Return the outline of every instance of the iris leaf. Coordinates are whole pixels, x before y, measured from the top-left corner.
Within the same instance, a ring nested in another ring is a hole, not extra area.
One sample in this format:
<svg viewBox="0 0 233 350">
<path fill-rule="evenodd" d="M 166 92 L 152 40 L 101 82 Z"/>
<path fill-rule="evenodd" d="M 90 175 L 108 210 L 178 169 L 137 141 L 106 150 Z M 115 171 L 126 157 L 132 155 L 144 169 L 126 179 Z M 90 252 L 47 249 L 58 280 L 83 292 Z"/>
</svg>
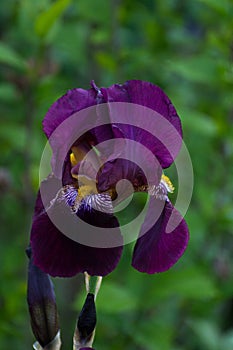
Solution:
<svg viewBox="0 0 233 350">
<path fill-rule="evenodd" d="M 11 48 L 4 43 L 2 42 L 0 42 L 0 63 L 6 64 L 7 65 L 13 68 L 18 69 L 22 71 L 25 71 L 26 69 L 26 63 L 22 57 L 16 52 Z"/>
<path fill-rule="evenodd" d="M 41 13 L 37 18 L 35 24 L 35 28 L 36 34 L 40 37 L 45 37 L 58 19 L 63 13 L 69 5 L 71 2 L 71 0 L 59 0 L 55 2 L 46 10 L 47 11 Z"/>
</svg>

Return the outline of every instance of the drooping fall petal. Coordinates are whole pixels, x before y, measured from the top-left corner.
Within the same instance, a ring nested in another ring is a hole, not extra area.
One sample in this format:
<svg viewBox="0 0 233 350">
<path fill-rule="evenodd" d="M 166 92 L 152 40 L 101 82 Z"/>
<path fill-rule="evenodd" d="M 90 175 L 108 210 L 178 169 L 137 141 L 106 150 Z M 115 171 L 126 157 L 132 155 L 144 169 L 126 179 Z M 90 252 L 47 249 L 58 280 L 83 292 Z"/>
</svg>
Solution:
<svg viewBox="0 0 233 350">
<path fill-rule="evenodd" d="M 134 268 L 141 272 L 145 272 L 151 274 L 165 271 L 171 268 L 183 254 L 187 246 L 189 238 L 189 233 L 187 225 L 184 219 L 182 218 L 180 213 L 174 208 L 170 202 L 166 202 L 164 207 L 161 211 L 160 215 L 153 225 L 146 233 L 139 237 L 135 246 L 133 254 L 132 265 Z M 173 212 L 175 216 L 173 217 L 174 223 L 174 229 L 168 233 L 168 223 L 172 213 Z M 153 218 L 153 204 L 148 210 L 145 220 L 145 224 L 148 217 Z M 144 229 L 142 224 L 141 232 Z M 158 201 L 157 199 L 152 201 Z"/>
<path fill-rule="evenodd" d="M 54 216 L 50 216 L 56 220 L 57 218 L 64 224 L 64 228 L 76 230 L 77 238 L 76 242 L 68 237 L 59 230 L 52 221 L 47 213 L 52 210 L 45 206 L 46 203 L 49 204 L 55 196 L 58 183 L 54 177 L 50 177 L 42 183 L 36 202 L 36 209 L 33 221 L 30 240 L 35 264 L 43 271 L 53 276 L 65 277 L 69 277 L 81 272 L 87 271 L 90 275 L 96 275 L 103 276 L 111 272 L 116 266 L 121 256 L 123 243 L 117 219 L 111 214 L 101 212 L 93 211 L 92 212 L 81 210 L 80 215 L 84 221 L 88 222 L 92 225 L 100 226 L 107 229 L 115 228 L 116 236 L 111 239 L 116 239 L 116 246 L 112 247 L 96 247 L 80 244 L 78 239 L 79 235 L 79 228 L 86 227 L 79 224 L 80 219 L 77 215 L 70 214 L 71 218 L 77 221 L 77 228 L 73 226 L 69 226 L 69 222 L 66 222 L 67 217 L 63 207 L 54 209 Z M 89 232 L 80 232 L 81 237 Z M 42 202 L 41 193 L 46 195 Z M 105 239 L 100 236 L 99 239 Z"/>
</svg>

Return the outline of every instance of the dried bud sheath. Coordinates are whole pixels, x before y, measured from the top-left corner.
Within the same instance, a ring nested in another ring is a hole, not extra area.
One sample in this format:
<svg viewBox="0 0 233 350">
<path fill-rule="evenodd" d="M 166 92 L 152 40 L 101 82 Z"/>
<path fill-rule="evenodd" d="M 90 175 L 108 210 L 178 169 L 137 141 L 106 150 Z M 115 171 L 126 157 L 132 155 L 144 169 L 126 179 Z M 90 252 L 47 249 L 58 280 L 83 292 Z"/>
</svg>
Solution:
<svg viewBox="0 0 233 350">
<path fill-rule="evenodd" d="M 61 346 L 60 333 L 60 331 L 59 331 L 56 336 L 53 340 L 53 341 L 48 344 L 44 347 L 40 347 L 42 346 L 38 343 L 40 342 L 36 342 L 33 344 L 33 348 L 36 350 L 60 350 Z"/>
</svg>

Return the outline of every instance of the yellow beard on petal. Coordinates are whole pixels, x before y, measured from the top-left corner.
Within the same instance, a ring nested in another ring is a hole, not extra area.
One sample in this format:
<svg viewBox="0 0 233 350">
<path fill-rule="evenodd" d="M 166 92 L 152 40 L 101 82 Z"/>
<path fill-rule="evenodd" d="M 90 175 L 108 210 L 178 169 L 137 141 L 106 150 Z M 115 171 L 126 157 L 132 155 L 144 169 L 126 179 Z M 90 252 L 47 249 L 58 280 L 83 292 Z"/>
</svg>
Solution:
<svg viewBox="0 0 233 350">
<path fill-rule="evenodd" d="M 96 189 L 96 187 L 93 182 L 93 184 L 91 185 L 84 185 L 78 188 L 78 195 L 80 199 L 81 200 L 85 198 L 87 196 L 92 194 L 96 194 L 98 193 Z"/>
<path fill-rule="evenodd" d="M 173 193 L 175 188 L 174 187 L 171 181 L 168 176 L 167 176 L 163 174 L 162 173 L 161 181 L 164 185 L 166 188 L 168 192 Z"/>
</svg>

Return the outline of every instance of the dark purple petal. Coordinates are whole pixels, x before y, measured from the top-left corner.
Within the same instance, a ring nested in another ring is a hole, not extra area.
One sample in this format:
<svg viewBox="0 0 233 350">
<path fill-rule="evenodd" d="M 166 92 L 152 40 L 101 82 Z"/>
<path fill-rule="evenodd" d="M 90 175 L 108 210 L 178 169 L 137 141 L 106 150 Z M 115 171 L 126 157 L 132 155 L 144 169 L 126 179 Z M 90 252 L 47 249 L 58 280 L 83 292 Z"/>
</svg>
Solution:
<svg viewBox="0 0 233 350">
<path fill-rule="evenodd" d="M 44 118 L 43 123 L 43 129 L 48 139 L 50 137 L 56 128 L 70 116 L 76 112 L 91 106 L 96 105 L 96 92 L 93 88 L 86 90 L 79 88 L 78 88 L 67 91 L 67 93 L 58 99 L 50 108 Z"/>
<path fill-rule="evenodd" d="M 70 277 L 78 273 L 87 271 L 91 275 L 96 275 L 103 276 L 108 274 L 114 270 L 120 258 L 122 251 L 122 247 L 108 248 L 97 248 L 85 246 L 76 242 L 75 242 L 64 235 L 56 228 L 50 220 L 47 214 L 43 214 L 33 222 L 31 234 L 31 243 L 34 256 L 35 264 L 44 271 L 52 276 L 66 277 Z"/>
<path fill-rule="evenodd" d="M 148 114 L 148 110 L 136 109 L 134 115 L 137 114 L 140 119 L 137 126 L 132 126 L 132 113 L 127 114 L 127 112 L 124 113 L 124 124 L 119 124 L 118 126 L 126 137 L 141 143 L 147 147 L 157 156 L 160 163 L 163 168 L 167 167 L 173 162 L 179 151 L 182 143 L 182 132 L 181 123 L 176 111 L 170 100 L 162 90 L 157 86 L 151 83 L 137 80 L 131 80 L 122 85 L 114 85 L 108 88 L 101 88 L 105 102 L 127 102 L 150 108 L 161 115 L 164 119 L 163 123 L 156 120 L 152 124 L 150 121 L 150 127 L 149 132 L 144 129 L 144 126 L 147 121 Z M 166 138 L 171 138 L 168 143 L 171 149 L 167 149 L 167 145 Z M 111 104 L 110 106 L 110 120 L 111 118 Z M 156 133 L 159 137 L 155 137 Z"/>
<path fill-rule="evenodd" d="M 168 97 L 161 88 L 151 83 L 138 80 L 130 80 L 125 83 L 124 86 L 130 97 L 130 102 L 144 106 L 152 109 L 160 114 L 168 120 L 177 130 L 182 137 L 182 131 L 181 122 L 179 117 L 172 103 Z"/>
<path fill-rule="evenodd" d="M 168 121 L 163 122 L 161 117 L 159 123 L 162 124 L 147 122 L 144 118 L 144 114 L 148 114 L 148 110 L 145 110 L 144 113 L 135 107 L 137 109 L 136 113 L 139 113 L 143 114 L 141 118 L 141 128 L 126 124 L 125 125 L 117 124 L 117 126 L 121 129 L 125 136 L 125 138 L 133 140 L 140 143 L 153 153 L 158 160 L 162 168 L 167 168 L 173 163 L 179 152 L 182 144 L 182 139 L 178 133 L 177 133 L 172 124 L 164 124 Z M 150 133 L 146 129 L 146 122 L 150 128 Z M 126 122 L 130 121 L 126 118 Z"/>
<path fill-rule="evenodd" d="M 138 188 L 140 186 L 147 185 L 147 181 L 144 173 L 142 169 L 136 164 L 126 159 L 121 159 L 117 159 L 106 163 L 98 175 L 98 189 L 101 191 L 105 191 L 109 189 L 114 187 L 119 181 L 123 179 L 127 179 L 131 183 L 134 188 Z"/>
<path fill-rule="evenodd" d="M 105 102 L 131 102 L 130 100 L 130 96 L 128 93 L 127 86 L 126 86 L 128 82 L 124 83 L 126 84 L 115 84 L 107 88 L 101 88 L 102 95 Z"/>
<path fill-rule="evenodd" d="M 70 159 L 71 150 L 69 149 L 67 154 L 66 155 L 64 160 L 60 161 L 61 157 L 60 158 L 59 151 L 63 154 L 65 154 L 63 146 L 59 146 L 60 140 L 56 145 L 56 151 L 54 148 L 54 154 L 52 158 L 52 168 L 55 174 L 58 172 L 60 173 L 58 168 L 62 169 L 61 174 L 62 172 L 62 184 L 65 185 L 70 184 L 74 182 L 74 178 L 72 177 L 74 166 L 72 166 Z M 88 133 L 87 133 L 80 139 L 82 140 L 77 140 L 74 145 L 71 146 L 75 148 L 80 151 L 78 152 L 79 158 L 75 160 L 79 161 L 79 165 L 87 153 L 91 150 L 92 146 L 90 145 L 94 144 L 94 142 L 93 137 Z M 61 145 L 65 145 L 64 141 Z M 57 156 L 54 155 L 56 154 Z"/>
<path fill-rule="evenodd" d="M 168 97 L 161 88 L 151 83 L 138 80 L 132 80 L 125 83 L 124 85 L 130 97 L 130 102 L 144 106 L 150 108 L 158 113 L 166 119 L 178 132 L 182 138 L 182 131 L 181 122 L 179 117 L 176 112 L 175 108 Z M 152 125 L 152 134 L 149 138 L 147 133 L 142 136 L 143 143 L 153 151 L 158 158 L 162 167 L 164 168 L 169 167 L 174 160 L 180 150 L 182 139 L 176 136 L 173 141 L 173 146 L 172 155 L 170 150 L 167 150 L 164 144 L 165 142 L 158 140 L 155 141 L 153 136 L 153 128 L 159 127 L 156 125 Z"/>
<path fill-rule="evenodd" d="M 124 136 L 121 131 L 118 127 L 113 125 L 111 126 L 106 124 L 90 130 L 90 133 L 94 136 L 92 146 L 96 146 L 98 153 L 98 155 L 95 150 L 90 148 L 86 150 L 86 152 L 91 151 L 85 158 L 80 161 L 72 168 L 71 173 L 74 177 L 78 175 L 80 176 L 84 176 L 94 181 L 98 181 L 97 177 L 99 170 L 101 174 L 102 172 L 100 170 L 109 158 L 114 160 L 118 158 L 121 154 L 125 144 L 124 142 L 119 143 L 115 142 L 114 135 L 115 133 L 119 138 Z M 74 146 L 78 149 L 84 144 L 80 145 L 79 139 Z M 63 179 L 65 178 L 64 175 L 68 172 L 63 172 Z M 100 185 L 99 190 L 103 191 Z M 64 184 L 69 182 L 62 181 Z M 109 141 L 110 140 L 106 145 L 105 141 Z M 65 175 L 68 180 L 69 176 Z M 109 184 L 106 189 L 109 189 Z M 112 172 L 112 166 L 110 170 Z M 121 169 L 124 171 L 126 169 Z M 65 167 L 68 169 L 68 166 Z"/>
<path fill-rule="evenodd" d="M 117 231 L 118 233 L 117 237 L 113 237 L 114 241 L 116 240 L 119 246 L 110 248 L 97 248 L 88 246 L 78 243 L 61 233 L 51 220 L 46 211 L 43 205 L 40 190 L 36 202 L 35 213 L 31 233 L 31 244 L 35 265 L 45 272 L 52 276 L 69 277 L 81 272 L 87 271 L 90 275 L 98 275 L 103 276 L 114 270 L 120 258 L 123 249 L 122 245 L 123 243 L 120 230 Z M 108 228 L 112 227 L 117 228 L 119 225 L 117 220 L 113 215 L 100 212 L 93 210 L 92 212 L 87 211 L 81 212 L 83 220 L 97 226 L 106 227 L 106 238 L 108 233 Z M 51 196 L 56 196 L 49 190 L 50 186 L 56 188 L 53 183 L 57 181 L 53 178 L 50 178 L 41 184 L 41 190 L 44 198 L 44 193 L 48 194 L 44 201 L 50 204 Z M 67 217 L 62 208 L 55 208 L 54 210 L 57 216 L 66 224 Z M 75 219 L 76 236 L 79 236 L 79 224 L 80 219 L 71 213 L 71 217 Z M 89 233 L 88 232 L 80 232 L 80 235 Z M 100 239 L 104 239 L 101 235 Z"/>
<path fill-rule="evenodd" d="M 66 157 L 63 164 L 62 177 L 62 183 L 63 185 L 72 184 L 74 182 L 74 178 L 72 176 L 72 169 L 70 159 L 70 152 Z"/>
<path fill-rule="evenodd" d="M 143 235 L 138 239 L 134 249 L 133 255 L 132 266 L 139 271 L 151 274 L 166 271 L 174 265 L 183 254 L 187 246 L 189 238 L 189 234 L 187 225 L 184 219 L 182 218 L 180 213 L 174 208 L 170 202 L 166 202 L 161 214 L 159 218 L 153 226 Z M 180 223 L 169 233 L 167 233 L 167 225 L 173 211 L 174 218 L 173 216 L 174 224 L 178 222 Z M 151 210 L 150 206 L 146 215 L 145 224 L 148 218 L 150 221 L 154 214 Z"/>
<path fill-rule="evenodd" d="M 95 160 L 91 159 L 87 161 L 85 160 L 81 162 L 80 162 L 72 168 L 71 173 L 74 176 L 84 176 L 88 179 L 93 180 L 91 181 L 96 181 L 96 176 L 98 172 L 98 167 L 95 166 L 96 164 Z M 71 183 L 70 181 L 69 183 Z"/>
<path fill-rule="evenodd" d="M 39 191 L 37 197 L 34 210 L 34 215 L 33 219 L 37 217 L 43 212 L 45 211 L 45 207 L 48 207 L 55 196 L 60 189 L 62 185 L 61 181 L 52 175 L 50 174 L 46 179 L 41 182 L 41 186 Z M 42 202 L 41 196 L 41 192 L 43 197 L 43 201 Z"/>
<path fill-rule="evenodd" d="M 104 165 L 100 170 L 98 174 L 98 187 L 100 191 L 105 191 L 109 188 L 115 187 L 119 180 L 125 179 L 129 180 L 136 191 L 142 186 L 147 186 L 147 184 L 154 185 L 158 185 L 161 179 L 162 169 L 156 157 L 148 149 L 144 147 L 138 142 L 133 142 L 128 139 L 122 142 L 118 143 L 118 147 L 114 147 L 116 152 L 118 148 L 120 153 L 116 154 L 112 153 L 108 159 L 112 159 L 106 161 Z"/>
<path fill-rule="evenodd" d="M 98 113 L 98 105 L 105 102 L 101 92 L 96 90 L 94 87 L 90 90 L 76 89 L 70 90 L 63 96 L 56 101 L 50 108 L 43 121 L 43 128 L 53 150 L 52 165 L 52 169 L 55 175 L 59 178 L 63 177 L 63 182 L 66 183 L 67 175 L 67 167 L 63 165 L 63 164 L 69 153 L 72 146 L 78 147 L 81 153 L 84 155 L 94 146 L 106 140 L 113 138 L 114 136 L 110 122 L 108 108 L 101 109 L 102 113 Z"/>
</svg>

